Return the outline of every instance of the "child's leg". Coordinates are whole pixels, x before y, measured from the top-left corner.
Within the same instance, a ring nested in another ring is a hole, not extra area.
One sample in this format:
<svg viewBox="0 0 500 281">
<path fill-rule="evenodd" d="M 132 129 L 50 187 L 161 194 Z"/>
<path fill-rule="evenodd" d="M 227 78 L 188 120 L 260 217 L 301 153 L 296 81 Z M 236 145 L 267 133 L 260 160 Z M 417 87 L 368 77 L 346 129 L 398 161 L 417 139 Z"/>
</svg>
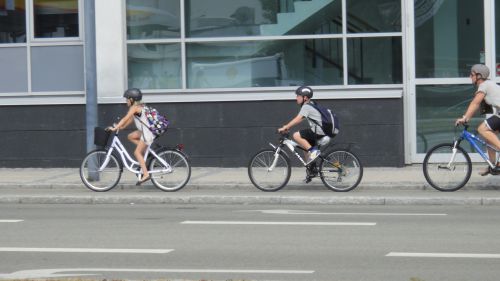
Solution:
<svg viewBox="0 0 500 281">
<path fill-rule="evenodd" d="M 293 135 L 293 139 L 303 148 L 306 150 L 308 150 L 312 147 L 310 143 L 306 139 L 301 136 L 300 132 L 295 132 Z"/>
<path fill-rule="evenodd" d="M 132 132 L 128 135 L 128 140 L 133 143 L 133 144 L 138 145 L 139 142 L 141 137 L 141 132 L 137 130 Z"/>
<path fill-rule="evenodd" d="M 143 177 L 141 178 L 145 179 L 149 177 L 148 169 L 147 169 L 144 157 L 145 150 L 147 149 L 148 145 L 142 141 L 138 141 L 137 147 L 136 148 L 134 152 L 134 155 L 137 160 L 138 161 L 143 173 Z"/>
</svg>

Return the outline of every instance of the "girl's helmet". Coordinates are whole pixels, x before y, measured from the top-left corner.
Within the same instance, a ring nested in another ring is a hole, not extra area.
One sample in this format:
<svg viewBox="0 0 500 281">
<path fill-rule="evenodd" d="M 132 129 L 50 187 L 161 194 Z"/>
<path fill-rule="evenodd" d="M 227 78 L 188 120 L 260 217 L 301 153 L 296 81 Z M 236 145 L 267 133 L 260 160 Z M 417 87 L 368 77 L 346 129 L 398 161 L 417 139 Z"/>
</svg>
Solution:
<svg viewBox="0 0 500 281">
<path fill-rule="evenodd" d="M 124 92 L 123 97 L 128 98 L 126 99 L 131 99 L 135 101 L 138 101 L 142 100 L 142 92 L 137 88 L 132 88 L 128 89 Z"/>
</svg>

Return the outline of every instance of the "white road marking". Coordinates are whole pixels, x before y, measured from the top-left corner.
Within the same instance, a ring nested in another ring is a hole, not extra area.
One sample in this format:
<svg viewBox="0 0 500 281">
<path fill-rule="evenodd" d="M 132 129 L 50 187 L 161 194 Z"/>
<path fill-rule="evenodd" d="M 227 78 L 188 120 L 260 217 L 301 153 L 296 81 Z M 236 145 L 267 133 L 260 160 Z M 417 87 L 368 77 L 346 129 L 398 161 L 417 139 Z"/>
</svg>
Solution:
<svg viewBox="0 0 500 281">
<path fill-rule="evenodd" d="M 439 213 L 365 213 L 343 212 L 317 212 L 313 211 L 291 210 L 244 210 L 238 212 L 260 212 L 264 214 L 268 214 L 291 215 L 350 215 L 379 216 L 447 216 L 447 214 Z"/>
<path fill-rule="evenodd" d="M 173 249 L 114 249 L 92 248 L 29 248 L 7 247 L 0 247 L 0 252 L 49 252 L 72 253 L 129 253 L 152 254 L 165 254 L 174 251 Z"/>
<path fill-rule="evenodd" d="M 316 271 L 310 270 L 265 270 L 243 269 L 141 269 L 119 268 L 65 268 L 61 269 L 51 269 L 29 270 L 18 271 L 8 274 L 0 274 L 0 279 L 17 279 L 40 278 L 70 277 L 96 275 L 100 274 L 78 273 L 67 273 L 70 272 L 136 272 L 159 273 L 227 273 L 250 274 L 312 274 Z"/>
<path fill-rule="evenodd" d="M 194 224 L 217 225 L 299 225 L 322 226 L 373 226 L 377 224 L 373 222 L 298 222 L 268 221 L 184 221 L 180 224 Z"/>
<path fill-rule="evenodd" d="M 388 257 L 412 257 L 435 258 L 474 258 L 495 259 L 500 259 L 500 254 L 481 254 L 459 253 L 417 253 L 397 252 L 391 252 L 386 255 Z"/>
<path fill-rule="evenodd" d="M 20 220 L 12 219 L 8 220 L 7 219 L 3 220 L 0 220 L 0 223 L 12 223 L 21 222 L 25 220 Z"/>
</svg>

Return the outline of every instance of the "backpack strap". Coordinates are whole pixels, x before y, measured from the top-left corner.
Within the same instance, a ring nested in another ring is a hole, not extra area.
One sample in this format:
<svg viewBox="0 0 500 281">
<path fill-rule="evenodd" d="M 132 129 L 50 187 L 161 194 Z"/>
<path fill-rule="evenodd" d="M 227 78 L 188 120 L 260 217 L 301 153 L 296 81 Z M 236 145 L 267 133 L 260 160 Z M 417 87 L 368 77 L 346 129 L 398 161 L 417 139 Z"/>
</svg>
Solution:
<svg viewBox="0 0 500 281">
<path fill-rule="evenodd" d="M 320 110 L 318 108 L 316 102 L 315 102 L 311 100 L 308 104 L 309 105 L 313 107 L 315 109 L 322 115 Z M 322 125 L 322 124 L 318 122 L 318 121 L 308 117 L 305 118 L 311 121 L 323 130 Z M 315 129 L 314 133 L 317 135 L 317 129 Z M 325 134 L 326 136 L 326 132 L 322 132 Z"/>
</svg>

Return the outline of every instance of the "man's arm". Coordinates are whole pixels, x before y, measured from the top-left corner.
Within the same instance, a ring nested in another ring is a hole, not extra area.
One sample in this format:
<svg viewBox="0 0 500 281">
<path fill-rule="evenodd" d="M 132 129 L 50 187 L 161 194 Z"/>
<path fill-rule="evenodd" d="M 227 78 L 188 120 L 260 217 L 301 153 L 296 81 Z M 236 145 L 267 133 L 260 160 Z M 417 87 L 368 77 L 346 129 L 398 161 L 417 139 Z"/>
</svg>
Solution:
<svg viewBox="0 0 500 281">
<path fill-rule="evenodd" d="M 482 102 L 485 97 L 485 93 L 483 92 L 476 92 L 475 96 L 469 105 L 463 117 L 456 120 L 456 124 L 462 124 L 467 122 L 473 117 L 475 113 L 480 107 L 481 102 Z"/>
</svg>

